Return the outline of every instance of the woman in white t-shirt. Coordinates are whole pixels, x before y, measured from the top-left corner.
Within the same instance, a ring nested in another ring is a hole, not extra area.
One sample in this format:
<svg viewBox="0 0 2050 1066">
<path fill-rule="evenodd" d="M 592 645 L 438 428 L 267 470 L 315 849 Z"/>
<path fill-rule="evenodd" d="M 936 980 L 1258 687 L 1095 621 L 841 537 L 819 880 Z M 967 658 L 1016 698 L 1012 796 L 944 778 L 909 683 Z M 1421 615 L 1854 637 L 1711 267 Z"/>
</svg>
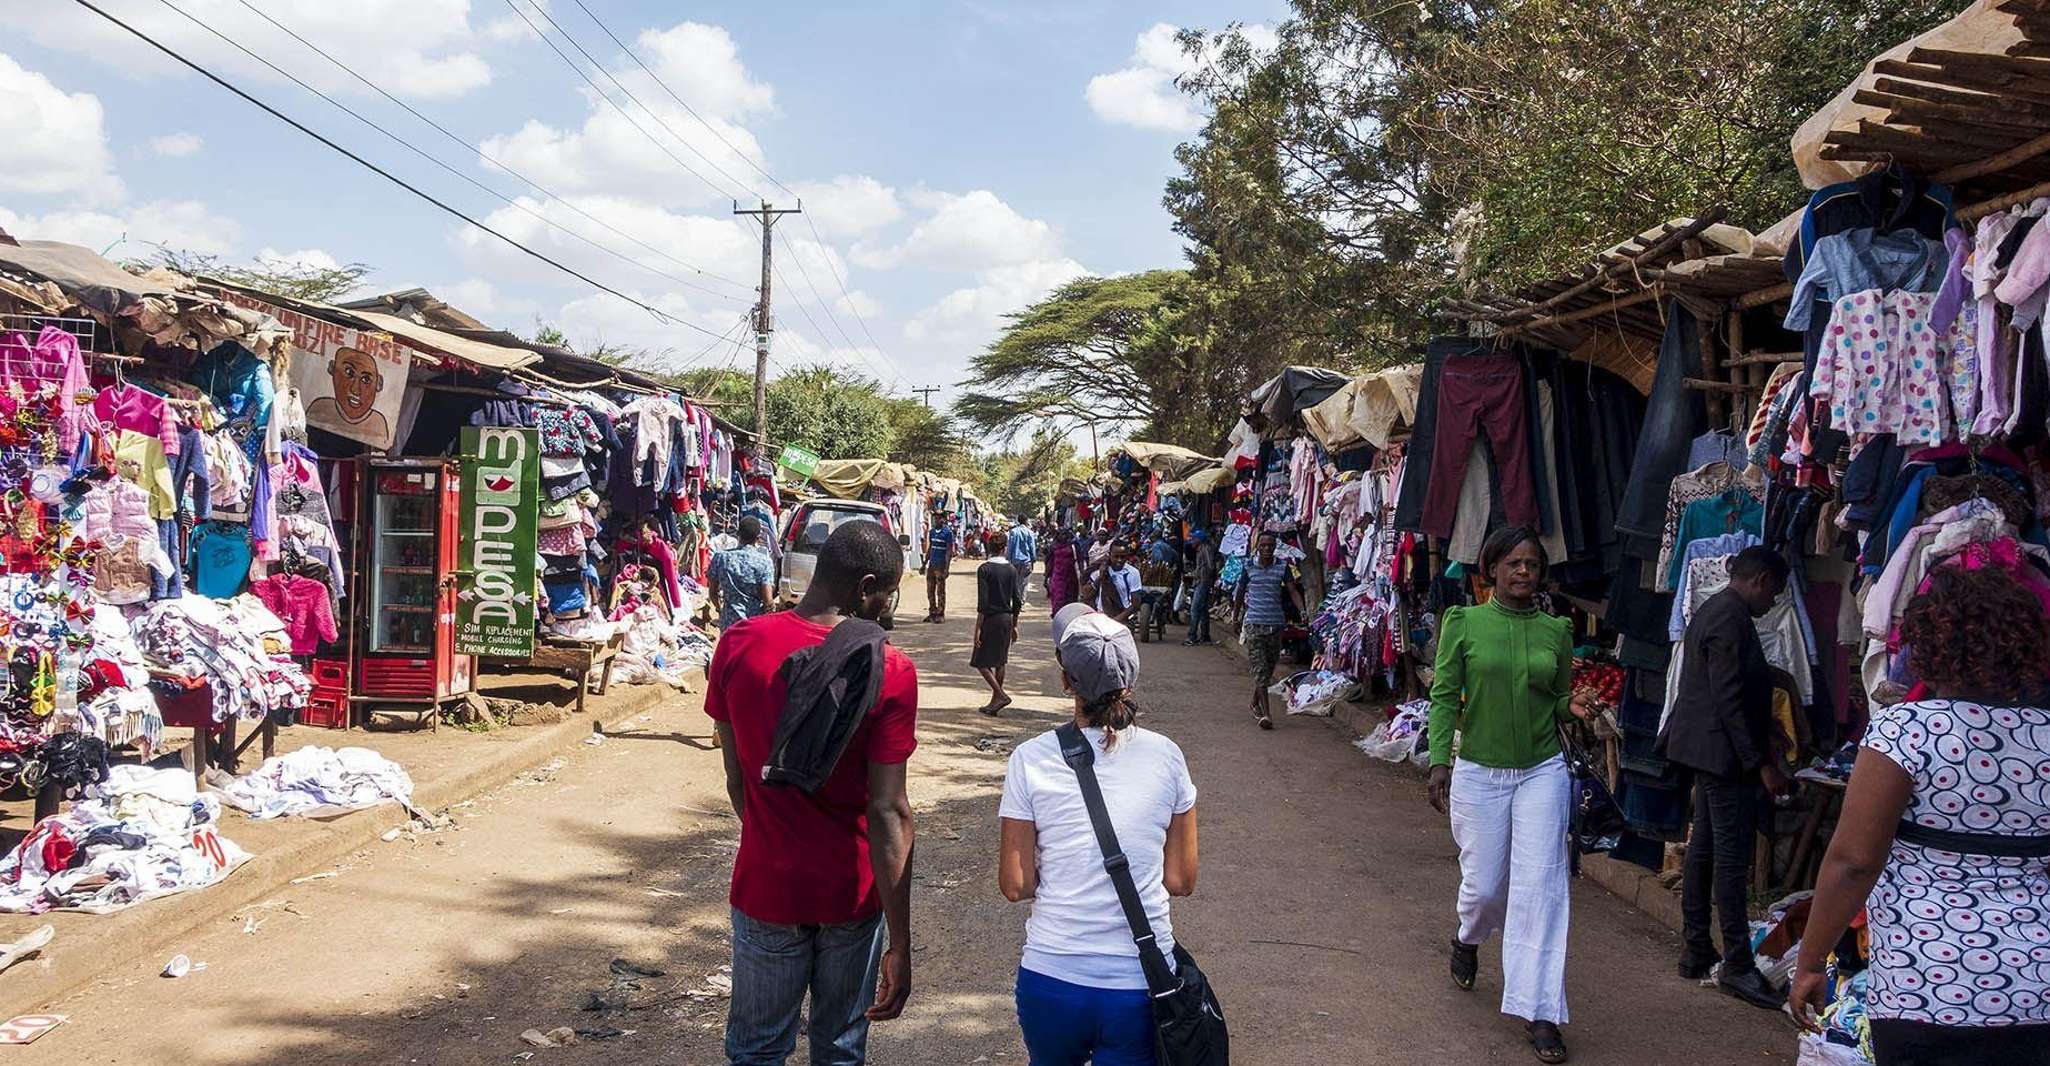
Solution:
<svg viewBox="0 0 2050 1066">
<path fill-rule="evenodd" d="M 1016 990 L 1017 1013 L 1033 1066 L 1152 1066 L 1155 1060 L 1150 1003 L 1137 947 L 1104 864 L 1075 772 L 1063 759 L 1057 734 L 1050 731 L 1020 745 L 1010 758 L 1001 805 L 1000 887 L 1007 900 L 1033 902 Z M 1096 749 L 1094 767 L 1113 826 L 1161 950 L 1172 960 L 1174 948 L 1168 898 L 1193 893 L 1199 867 L 1194 788 L 1180 747 L 1163 735 L 1137 727 L 1129 696 L 1138 674 L 1138 653 L 1130 630 L 1082 604 L 1070 604 L 1054 618 L 1056 652 L 1066 690 L 1074 696 L 1075 722 Z"/>
</svg>

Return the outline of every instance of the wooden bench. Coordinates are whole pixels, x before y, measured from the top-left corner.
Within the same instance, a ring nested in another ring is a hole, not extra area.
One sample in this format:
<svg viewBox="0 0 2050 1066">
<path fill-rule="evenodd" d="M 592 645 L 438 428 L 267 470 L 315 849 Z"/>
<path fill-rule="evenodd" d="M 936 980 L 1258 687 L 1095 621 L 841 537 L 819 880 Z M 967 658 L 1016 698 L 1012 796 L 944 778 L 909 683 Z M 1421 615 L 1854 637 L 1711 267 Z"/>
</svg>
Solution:
<svg viewBox="0 0 2050 1066">
<path fill-rule="evenodd" d="M 606 694 L 623 639 L 623 634 L 616 634 L 604 643 L 551 637 L 542 639 L 536 646 L 528 664 L 539 669 L 566 671 L 577 686 L 576 712 L 580 714 L 585 711 L 591 673 L 602 665 L 597 692 L 601 695 Z"/>
</svg>

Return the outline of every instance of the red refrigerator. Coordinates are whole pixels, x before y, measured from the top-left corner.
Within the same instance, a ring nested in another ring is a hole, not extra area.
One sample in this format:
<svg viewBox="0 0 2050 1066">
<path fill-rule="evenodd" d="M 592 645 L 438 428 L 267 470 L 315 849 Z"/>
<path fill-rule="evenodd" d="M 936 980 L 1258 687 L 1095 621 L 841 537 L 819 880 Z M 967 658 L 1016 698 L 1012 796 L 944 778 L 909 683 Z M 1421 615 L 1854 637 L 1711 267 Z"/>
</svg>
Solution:
<svg viewBox="0 0 2050 1066">
<path fill-rule="evenodd" d="M 362 505 L 355 558 L 361 592 L 356 602 L 353 702 L 373 708 L 399 704 L 423 714 L 474 689 L 475 657 L 454 653 L 455 591 L 459 554 L 460 479 L 455 461 L 442 459 L 364 459 L 362 463 Z"/>
</svg>

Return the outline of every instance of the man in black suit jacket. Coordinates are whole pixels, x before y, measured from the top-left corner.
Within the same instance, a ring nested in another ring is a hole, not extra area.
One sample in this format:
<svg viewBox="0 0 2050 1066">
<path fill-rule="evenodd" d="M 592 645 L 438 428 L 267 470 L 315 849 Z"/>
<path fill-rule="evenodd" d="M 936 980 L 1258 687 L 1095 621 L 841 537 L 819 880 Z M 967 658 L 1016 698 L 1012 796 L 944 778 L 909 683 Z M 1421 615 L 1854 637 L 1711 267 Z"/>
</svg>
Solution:
<svg viewBox="0 0 2050 1066">
<path fill-rule="evenodd" d="M 1787 585 L 1789 566 L 1777 552 L 1756 546 L 1739 553 L 1730 565 L 1730 585 L 1702 604 L 1687 627 L 1679 690 L 1657 746 L 1660 755 L 1694 772 L 1694 819 L 1683 872 L 1684 953 L 1678 969 L 1684 978 L 1704 978 L 1719 957 L 1722 963 L 1718 984 L 1724 991 L 1766 1009 L 1778 1009 L 1785 997 L 1757 969 L 1750 946 L 1746 895 L 1764 786 L 1777 794 L 1789 784 L 1771 749 L 1773 680 L 1753 621 L 1770 610 Z M 1723 947 L 1718 957 L 1711 935 L 1711 902 L 1720 919 Z"/>
</svg>

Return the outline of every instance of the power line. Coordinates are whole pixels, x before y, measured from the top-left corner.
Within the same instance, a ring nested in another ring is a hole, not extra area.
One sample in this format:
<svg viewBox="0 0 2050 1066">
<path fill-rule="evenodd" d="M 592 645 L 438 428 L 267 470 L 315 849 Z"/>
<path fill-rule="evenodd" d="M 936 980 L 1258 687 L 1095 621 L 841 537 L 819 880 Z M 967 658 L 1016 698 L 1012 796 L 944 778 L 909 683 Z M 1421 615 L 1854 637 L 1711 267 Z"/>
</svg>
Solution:
<svg viewBox="0 0 2050 1066">
<path fill-rule="evenodd" d="M 706 270 L 641 240 L 581 208 L 571 201 L 553 192 L 514 168 L 484 152 L 481 146 L 458 135 L 369 79 L 339 59 L 246 0 L 238 0 L 245 8 L 378 94 L 463 148 L 467 152 L 473 152 L 487 163 L 504 171 L 544 196 L 615 235 L 697 274 L 743 288 L 745 284 Z M 731 299 L 741 299 L 727 294 L 716 294 Z"/>
<path fill-rule="evenodd" d="M 558 224 L 526 205 L 507 196 L 393 133 L 376 122 L 316 88 L 169 0 L 158 0 L 161 4 L 263 66 L 443 170 L 554 229 L 615 257 L 629 265 L 675 283 L 722 299 L 739 300 L 737 296 L 715 290 L 640 263 L 608 247 Z"/>
<path fill-rule="evenodd" d="M 747 325 L 752 312 L 745 314 L 729 329 L 675 369 L 679 373 L 693 368 L 716 348 L 725 343 L 733 343 L 736 339 L 735 333 Z"/>
<path fill-rule="evenodd" d="M 495 237 L 523 253 L 597 289 L 647 311 L 659 320 L 683 326 L 710 336 L 718 336 L 710 330 L 678 318 L 600 282 L 498 231 L 386 170 L 262 101 L 88 0 L 73 0 L 79 5 L 96 14 L 172 59 L 336 152 L 443 211 Z"/>
<path fill-rule="evenodd" d="M 806 272 L 800 257 L 796 255 L 795 244 L 786 235 L 784 241 L 800 274 L 814 298 L 849 348 L 877 378 L 879 384 L 887 384 L 888 377 L 895 376 L 899 383 L 909 386 L 909 382 L 891 366 L 891 374 L 887 375 L 871 361 L 861 347 L 844 328 Z M 813 325 L 823 339 L 825 332 L 814 320 Z M 810 321 L 809 313 L 800 300 L 799 307 Z"/>
<path fill-rule="evenodd" d="M 729 141 L 707 120 L 701 116 L 673 90 L 622 40 L 580 0 L 575 0 L 578 7 L 659 87 L 686 112 L 732 153 L 769 181 L 794 197 L 799 195 L 759 165 Z M 736 179 L 736 184 L 746 185 Z"/>
<path fill-rule="evenodd" d="M 659 87 L 693 119 L 731 152 L 770 182 L 799 200 L 799 207 L 802 208 L 802 197 L 725 138 L 712 123 L 703 117 L 678 94 L 581 0 L 573 0 L 590 20 Z M 859 311 L 843 277 L 829 256 L 824 256 L 828 270 L 847 302 L 850 313 L 854 315 L 861 330 L 874 349 L 888 362 L 889 357 L 866 323 L 865 318 Z M 827 243 L 819 232 L 815 222 L 807 213 L 806 222 L 819 246 L 824 248 Z M 721 173 L 731 179 L 731 175 L 721 169 Z"/>
<path fill-rule="evenodd" d="M 731 196 L 730 188 L 718 186 L 685 162 L 663 142 L 644 127 L 624 108 L 619 105 L 572 59 L 528 17 L 524 9 L 514 0 L 505 0 L 527 26 L 534 31 L 564 63 L 571 67 L 584 81 L 631 125 L 666 154 L 683 169 L 704 184 L 726 195 Z M 536 11 L 582 54 L 589 58 L 589 54 L 572 38 L 536 3 Z M 645 107 L 620 85 L 621 92 L 626 92 L 627 97 L 645 111 Z M 611 74 L 593 60 L 600 72 L 611 78 Z M 649 111 L 649 115 L 655 118 L 658 124 L 662 124 L 660 117 Z M 612 79 L 615 85 L 619 84 L 616 79 Z M 671 136 L 676 137 L 672 129 Z M 681 138 L 676 139 L 682 144 Z M 534 0 L 527 1 L 534 4 Z"/>
<path fill-rule="evenodd" d="M 864 335 L 881 355 L 887 360 L 888 356 L 879 342 L 875 339 L 841 275 L 831 257 L 822 255 L 829 272 L 834 279 L 847 303 L 849 311 L 856 319 Z M 816 243 L 822 248 L 827 245 L 808 212 L 805 217 L 807 224 L 812 230 Z"/>
</svg>

